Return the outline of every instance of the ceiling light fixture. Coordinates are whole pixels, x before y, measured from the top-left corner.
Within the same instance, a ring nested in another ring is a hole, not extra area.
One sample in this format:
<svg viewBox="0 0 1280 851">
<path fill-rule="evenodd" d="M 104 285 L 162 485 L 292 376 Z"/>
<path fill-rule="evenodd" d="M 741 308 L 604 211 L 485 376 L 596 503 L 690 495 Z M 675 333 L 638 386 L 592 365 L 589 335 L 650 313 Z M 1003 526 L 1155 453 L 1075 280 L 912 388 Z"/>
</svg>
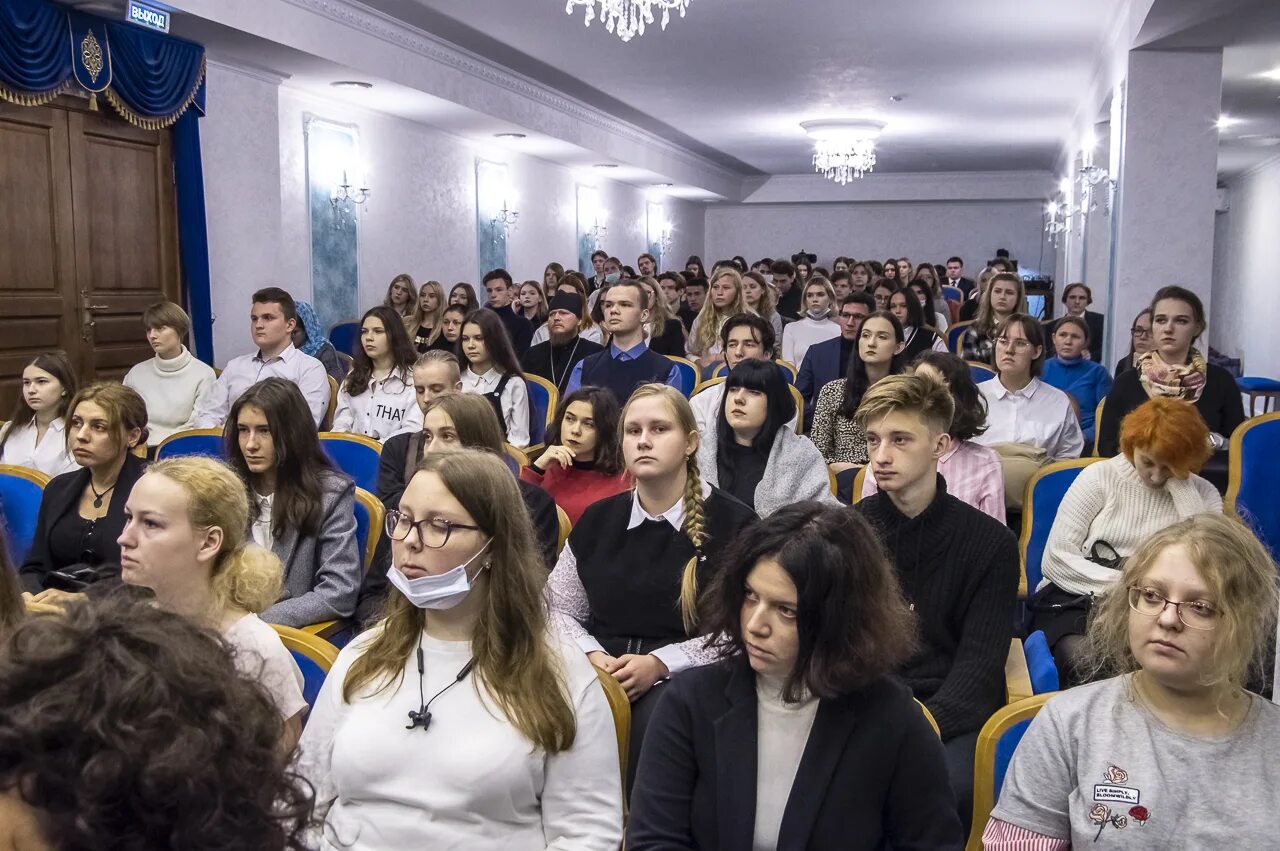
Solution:
<svg viewBox="0 0 1280 851">
<path fill-rule="evenodd" d="M 813 161 L 815 169 L 829 179 L 843 185 L 873 170 L 876 163 L 875 142 L 885 126 L 885 122 L 863 119 L 848 120 L 818 120 L 801 122 L 801 127 L 815 142 Z"/>
<path fill-rule="evenodd" d="M 655 23 L 654 9 L 661 11 L 660 25 L 664 31 L 669 22 L 672 9 L 678 11 L 681 17 L 685 16 L 690 0 L 599 0 L 600 9 L 598 15 L 608 32 L 614 33 L 624 42 L 628 42 L 637 35 L 644 35 L 646 26 Z M 577 6 L 585 6 L 584 25 L 588 27 L 597 16 L 596 7 L 597 0 L 567 0 L 565 11 L 571 16 Z"/>
<path fill-rule="evenodd" d="M 494 133 L 494 138 L 509 140 L 521 140 L 526 138 L 526 134 L 515 132 Z"/>
<path fill-rule="evenodd" d="M 371 82 L 359 80 L 339 80 L 331 83 L 330 86 L 337 88 L 347 88 L 370 89 L 374 86 Z"/>
<path fill-rule="evenodd" d="M 618 168 L 617 164 L 609 163 L 600 163 L 593 165 L 593 168 L 600 169 L 614 169 Z"/>
</svg>

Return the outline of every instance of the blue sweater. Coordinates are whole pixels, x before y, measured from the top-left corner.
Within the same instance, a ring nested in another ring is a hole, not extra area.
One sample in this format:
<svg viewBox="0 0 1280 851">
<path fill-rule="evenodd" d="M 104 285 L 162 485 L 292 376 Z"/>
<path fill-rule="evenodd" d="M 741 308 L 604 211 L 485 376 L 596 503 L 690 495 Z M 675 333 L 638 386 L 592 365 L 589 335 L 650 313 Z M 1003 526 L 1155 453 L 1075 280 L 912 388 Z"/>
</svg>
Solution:
<svg viewBox="0 0 1280 851">
<path fill-rule="evenodd" d="M 1069 360 L 1054 356 L 1044 362 L 1041 380 L 1050 385 L 1067 393 L 1079 404 L 1081 427 L 1086 443 L 1093 441 L 1095 426 L 1095 415 L 1098 404 L 1107 396 L 1112 384 L 1112 377 L 1103 365 L 1081 358 Z"/>
</svg>

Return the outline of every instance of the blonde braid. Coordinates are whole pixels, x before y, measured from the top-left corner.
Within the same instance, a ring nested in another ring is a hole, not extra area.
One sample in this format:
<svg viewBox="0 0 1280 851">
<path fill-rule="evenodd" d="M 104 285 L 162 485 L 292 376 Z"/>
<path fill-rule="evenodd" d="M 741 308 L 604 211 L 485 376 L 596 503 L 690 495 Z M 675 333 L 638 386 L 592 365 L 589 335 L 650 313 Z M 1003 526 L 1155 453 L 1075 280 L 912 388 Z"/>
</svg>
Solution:
<svg viewBox="0 0 1280 851">
<path fill-rule="evenodd" d="M 688 536 L 696 551 L 694 555 L 685 565 L 681 582 L 680 604 L 683 623 L 687 633 L 692 635 L 697 627 L 697 606 L 698 588 L 697 567 L 700 560 L 704 558 L 701 550 L 705 539 L 702 485 L 696 455 L 690 455 L 687 460 L 687 478 L 684 500 L 685 513 L 683 531 Z"/>
</svg>

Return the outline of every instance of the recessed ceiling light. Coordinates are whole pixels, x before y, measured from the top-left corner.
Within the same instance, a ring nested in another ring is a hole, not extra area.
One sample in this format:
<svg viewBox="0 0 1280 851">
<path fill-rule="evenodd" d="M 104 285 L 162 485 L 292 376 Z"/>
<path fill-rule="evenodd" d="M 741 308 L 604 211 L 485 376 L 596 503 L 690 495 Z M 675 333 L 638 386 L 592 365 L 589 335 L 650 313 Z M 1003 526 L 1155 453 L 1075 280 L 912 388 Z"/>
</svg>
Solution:
<svg viewBox="0 0 1280 851">
<path fill-rule="evenodd" d="M 609 163 L 598 163 L 593 166 L 594 168 L 601 169 L 614 169 L 618 167 L 617 164 Z"/>
<path fill-rule="evenodd" d="M 494 134 L 494 138 L 514 140 L 526 139 L 526 134 L 515 132 L 505 132 L 503 133 L 498 133 Z"/>
<path fill-rule="evenodd" d="M 374 86 L 371 82 L 359 80 L 341 80 L 330 83 L 330 86 L 338 88 L 349 88 L 370 89 Z"/>
</svg>

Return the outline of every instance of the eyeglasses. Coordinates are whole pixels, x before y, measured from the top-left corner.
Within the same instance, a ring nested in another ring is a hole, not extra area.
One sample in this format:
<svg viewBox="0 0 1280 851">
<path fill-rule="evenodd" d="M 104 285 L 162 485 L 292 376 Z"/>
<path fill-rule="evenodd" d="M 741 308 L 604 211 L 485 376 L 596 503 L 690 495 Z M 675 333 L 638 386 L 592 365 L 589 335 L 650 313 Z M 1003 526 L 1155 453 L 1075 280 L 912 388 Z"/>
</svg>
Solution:
<svg viewBox="0 0 1280 851">
<path fill-rule="evenodd" d="M 417 529 L 419 539 L 425 547 L 436 549 L 446 545 L 452 532 L 457 529 L 480 531 L 478 526 L 459 523 L 436 517 L 414 522 L 399 511 L 391 510 L 385 514 L 385 531 L 392 540 L 399 541 L 406 540 L 412 527 Z"/>
<path fill-rule="evenodd" d="M 1135 326 L 1130 329 L 1133 336 L 1140 338 L 1150 338 L 1152 334 L 1151 330 L 1138 327 Z"/>
<path fill-rule="evenodd" d="M 1151 588 L 1132 586 L 1128 590 L 1129 605 L 1133 611 L 1148 617 L 1159 617 L 1169 605 L 1173 605 L 1181 622 L 1189 628 L 1200 630 L 1211 630 L 1216 628 L 1220 613 L 1209 603 L 1202 601 L 1173 601 Z"/>
<path fill-rule="evenodd" d="M 1003 336 L 996 338 L 996 344 L 1013 349 L 1016 351 L 1025 351 L 1032 347 L 1032 343 L 1026 339 L 1020 338 L 1010 338 Z"/>
</svg>

